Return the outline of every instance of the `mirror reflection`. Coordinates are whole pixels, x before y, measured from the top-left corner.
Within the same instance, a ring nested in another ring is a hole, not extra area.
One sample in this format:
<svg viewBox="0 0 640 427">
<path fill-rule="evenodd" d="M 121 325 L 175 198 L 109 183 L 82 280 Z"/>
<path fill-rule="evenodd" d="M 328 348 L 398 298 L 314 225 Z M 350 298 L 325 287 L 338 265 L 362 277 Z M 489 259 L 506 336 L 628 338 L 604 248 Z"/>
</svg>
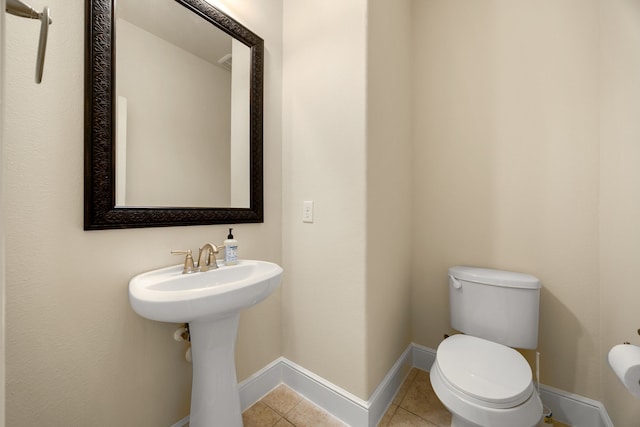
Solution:
<svg viewBox="0 0 640 427">
<path fill-rule="evenodd" d="M 172 0 L 120 0 L 116 2 L 115 17 L 117 59 L 116 64 L 115 128 L 116 154 L 116 207 L 219 207 L 248 208 L 250 204 L 250 137 L 249 133 L 250 101 L 250 48 L 222 31 L 183 6 Z"/>
</svg>

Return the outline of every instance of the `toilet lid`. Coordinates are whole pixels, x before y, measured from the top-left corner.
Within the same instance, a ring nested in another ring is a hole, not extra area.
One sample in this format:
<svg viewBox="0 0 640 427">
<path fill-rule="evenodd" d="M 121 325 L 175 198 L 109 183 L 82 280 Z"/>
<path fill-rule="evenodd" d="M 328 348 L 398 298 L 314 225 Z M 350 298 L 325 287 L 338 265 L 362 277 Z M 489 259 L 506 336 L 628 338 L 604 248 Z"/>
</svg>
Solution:
<svg viewBox="0 0 640 427">
<path fill-rule="evenodd" d="M 452 336 L 446 339 L 439 345 L 436 355 L 437 363 L 443 378 L 458 392 L 471 400 L 489 407 L 500 408 L 508 408 L 516 406 L 528 399 L 533 391 L 532 376 L 530 367 L 522 355 L 515 350 L 506 346 L 479 338 L 462 334 Z"/>
</svg>

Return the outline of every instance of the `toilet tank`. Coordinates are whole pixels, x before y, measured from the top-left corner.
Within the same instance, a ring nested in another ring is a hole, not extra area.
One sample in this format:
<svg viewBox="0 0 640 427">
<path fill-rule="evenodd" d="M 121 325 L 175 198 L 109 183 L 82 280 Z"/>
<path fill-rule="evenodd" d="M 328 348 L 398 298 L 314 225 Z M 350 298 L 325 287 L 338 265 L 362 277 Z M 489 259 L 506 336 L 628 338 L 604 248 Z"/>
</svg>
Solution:
<svg viewBox="0 0 640 427">
<path fill-rule="evenodd" d="M 449 269 L 449 283 L 451 327 L 466 334 L 482 338 L 511 347 L 529 349 L 537 348 L 540 291 L 541 287 L 540 281 L 535 277 L 527 274 L 482 268 L 457 266 Z"/>
</svg>

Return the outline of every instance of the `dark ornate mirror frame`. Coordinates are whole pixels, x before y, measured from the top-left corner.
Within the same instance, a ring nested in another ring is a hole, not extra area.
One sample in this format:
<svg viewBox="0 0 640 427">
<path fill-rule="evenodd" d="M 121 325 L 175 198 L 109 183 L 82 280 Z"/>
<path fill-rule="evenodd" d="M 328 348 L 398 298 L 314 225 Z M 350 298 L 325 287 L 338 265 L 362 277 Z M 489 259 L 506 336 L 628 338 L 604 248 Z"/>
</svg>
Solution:
<svg viewBox="0 0 640 427">
<path fill-rule="evenodd" d="M 114 0 L 86 0 L 85 92 L 85 175 L 84 230 L 150 227 L 263 222 L 263 97 L 264 43 L 262 39 L 236 21 L 203 0 L 180 0 L 176 1 L 250 48 L 251 52 L 250 95 L 250 208 L 208 207 L 115 207 L 115 122 L 114 117 L 115 77 L 115 55 Z"/>
</svg>

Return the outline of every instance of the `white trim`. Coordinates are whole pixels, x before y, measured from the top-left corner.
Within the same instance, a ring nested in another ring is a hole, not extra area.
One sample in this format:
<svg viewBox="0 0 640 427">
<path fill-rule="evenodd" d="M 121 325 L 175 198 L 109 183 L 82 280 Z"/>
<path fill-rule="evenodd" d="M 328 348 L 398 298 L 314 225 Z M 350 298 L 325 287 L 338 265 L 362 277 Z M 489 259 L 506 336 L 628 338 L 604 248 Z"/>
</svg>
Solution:
<svg viewBox="0 0 640 427">
<path fill-rule="evenodd" d="M 367 425 L 368 410 L 368 403 L 354 395 L 294 363 L 285 359 L 283 369 L 283 383 L 312 402 L 317 406 L 325 410 L 338 419 L 351 426 L 363 426 Z"/>
<path fill-rule="evenodd" d="M 545 406 L 552 410 L 552 414 L 554 419 L 571 425 L 583 427 L 614 427 L 612 422 L 602 403 L 582 396 L 544 385 L 540 385 L 540 396 Z"/>
<path fill-rule="evenodd" d="M 415 355 L 410 344 L 387 374 L 371 396 L 369 402 L 368 425 L 371 426 L 377 426 L 377 425 L 392 402 L 399 389 L 410 370 L 414 365 Z"/>
<path fill-rule="evenodd" d="M 412 350 L 413 356 L 413 366 L 424 371 L 429 372 L 432 366 L 435 361 L 436 354 L 436 350 L 417 344 L 413 343 L 409 346 Z"/>
<path fill-rule="evenodd" d="M 350 426 L 375 426 L 379 421 L 392 401 L 407 373 L 413 365 L 411 347 L 409 346 L 395 364 L 374 392 L 369 401 L 365 401 L 297 364 L 291 361 L 281 357 L 246 380 L 239 385 L 242 411 L 249 407 L 278 385 L 282 383 L 286 385 L 332 415 Z"/>
<path fill-rule="evenodd" d="M 436 350 L 413 343 L 402 354 L 367 401 L 360 398 L 289 360 L 283 357 L 277 359 L 239 384 L 241 407 L 244 411 L 280 384 L 284 384 L 348 425 L 355 427 L 375 427 L 391 403 L 410 368 L 414 367 L 429 372 L 435 359 Z M 552 410 L 554 419 L 572 425 L 583 427 L 614 427 L 602 403 L 582 396 L 560 390 L 549 386 L 540 385 L 542 403 Z M 184 427 L 188 422 L 189 416 L 170 427 Z"/>
<path fill-rule="evenodd" d="M 116 190 L 115 194 L 116 200 L 116 206 L 126 206 L 127 158 L 127 113 L 128 109 L 127 98 L 117 94 L 116 103 L 116 138 L 115 142 L 116 150 L 116 177 L 115 181 L 116 185 Z"/>
<path fill-rule="evenodd" d="M 267 394 L 277 386 L 282 383 L 282 370 L 286 359 L 280 357 L 269 364 L 248 378 L 239 383 L 239 390 L 241 406 L 241 410 L 244 411 Z"/>
<path fill-rule="evenodd" d="M 189 416 L 187 416 L 185 417 L 174 424 L 170 427 L 184 427 L 188 425 L 189 421 Z"/>
</svg>

